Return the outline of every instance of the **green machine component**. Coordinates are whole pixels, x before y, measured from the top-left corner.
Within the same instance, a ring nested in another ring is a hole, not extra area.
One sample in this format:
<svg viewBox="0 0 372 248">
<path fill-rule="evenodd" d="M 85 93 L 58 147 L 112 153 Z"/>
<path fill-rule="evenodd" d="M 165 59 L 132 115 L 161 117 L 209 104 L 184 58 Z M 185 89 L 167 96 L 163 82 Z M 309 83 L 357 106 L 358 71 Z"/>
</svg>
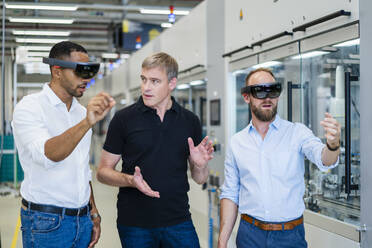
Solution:
<svg viewBox="0 0 372 248">
<path fill-rule="evenodd" d="M 0 170 L 0 182 L 14 182 L 14 186 L 16 187 L 19 181 L 22 181 L 24 177 L 24 174 L 19 161 L 18 156 L 14 148 L 14 139 L 12 135 L 7 135 L 5 136 L 4 137 L 4 153 L 2 157 L 1 165 Z M 16 162 L 16 167 L 15 165 Z"/>
</svg>

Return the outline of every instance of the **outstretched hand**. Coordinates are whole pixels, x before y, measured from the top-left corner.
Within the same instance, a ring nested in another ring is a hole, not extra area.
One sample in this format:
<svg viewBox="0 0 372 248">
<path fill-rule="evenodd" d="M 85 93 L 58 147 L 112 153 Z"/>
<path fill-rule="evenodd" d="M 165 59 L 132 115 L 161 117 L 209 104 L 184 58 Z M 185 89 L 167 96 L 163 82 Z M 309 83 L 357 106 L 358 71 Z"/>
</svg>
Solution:
<svg viewBox="0 0 372 248">
<path fill-rule="evenodd" d="M 323 127 L 325 131 L 325 137 L 327 141 L 328 145 L 332 146 L 330 147 L 335 147 L 339 146 L 340 142 L 340 137 L 341 127 L 337 120 L 333 118 L 331 114 L 327 113 L 325 113 L 325 117 L 323 121 L 320 122 L 320 125 L 323 126 Z"/>
<path fill-rule="evenodd" d="M 155 191 L 152 190 L 145 180 L 144 180 L 139 167 L 137 165 L 135 168 L 135 172 L 132 179 L 132 186 L 136 188 L 140 191 L 146 195 L 151 197 L 160 198 L 160 196 L 159 192 Z"/>
<path fill-rule="evenodd" d="M 206 165 L 213 157 L 213 150 L 212 141 L 208 141 L 208 136 L 206 136 L 201 142 L 198 146 L 195 147 L 193 141 L 189 136 L 188 141 L 188 142 L 190 153 L 189 159 L 191 163 L 199 167 L 207 166 Z"/>
</svg>

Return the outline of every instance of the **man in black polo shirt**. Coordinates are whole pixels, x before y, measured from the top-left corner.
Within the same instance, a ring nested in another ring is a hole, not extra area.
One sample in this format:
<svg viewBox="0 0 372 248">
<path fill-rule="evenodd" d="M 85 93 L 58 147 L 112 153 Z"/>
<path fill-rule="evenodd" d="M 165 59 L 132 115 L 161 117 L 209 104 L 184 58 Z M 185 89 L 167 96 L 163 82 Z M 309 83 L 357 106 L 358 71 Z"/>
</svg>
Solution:
<svg viewBox="0 0 372 248">
<path fill-rule="evenodd" d="M 174 58 L 164 53 L 157 53 L 145 59 L 142 64 L 141 83 L 142 96 L 136 103 L 116 113 L 110 124 L 105 142 L 97 175 L 98 180 L 103 183 L 120 187 L 117 204 L 118 210 L 117 225 L 122 246 L 127 248 L 158 247 L 199 247 L 199 241 L 192 223 L 187 194 L 189 187 L 187 175 L 187 159 L 190 165 L 191 175 L 194 181 L 201 184 L 207 180 L 208 174 L 207 162 L 212 159 L 213 147 L 207 136 L 202 141 L 200 121 L 196 115 L 180 106 L 171 95 L 172 90 L 176 87 L 178 66 Z M 121 157 L 122 161 L 122 172 L 116 171 L 115 168 Z"/>
</svg>

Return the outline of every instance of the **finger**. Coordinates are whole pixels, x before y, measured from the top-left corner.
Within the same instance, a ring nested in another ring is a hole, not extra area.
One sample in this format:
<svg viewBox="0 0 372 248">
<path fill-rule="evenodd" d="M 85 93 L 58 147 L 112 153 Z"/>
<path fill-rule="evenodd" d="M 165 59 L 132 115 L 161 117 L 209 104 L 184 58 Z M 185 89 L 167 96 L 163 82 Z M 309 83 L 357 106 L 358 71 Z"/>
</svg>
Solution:
<svg viewBox="0 0 372 248">
<path fill-rule="evenodd" d="M 206 149 L 209 150 L 212 148 L 213 148 L 213 142 L 211 141 L 210 140 L 207 144 Z"/>
<path fill-rule="evenodd" d="M 98 235 L 97 230 L 96 232 L 93 228 L 92 234 L 91 243 L 90 241 L 89 248 L 91 247 L 95 247 L 94 246 L 98 241 L 98 237 L 99 239 Z"/>
<path fill-rule="evenodd" d="M 194 143 L 192 139 L 192 138 L 189 137 L 188 140 L 189 149 L 192 150 L 195 148 Z"/>
<path fill-rule="evenodd" d="M 333 118 L 324 118 L 324 120 L 323 121 L 328 123 L 332 123 L 335 124 L 339 122 L 335 119 Z"/>
<path fill-rule="evenodd" d="M 338 129 L 329 128 L 325 128 L 325 131 L 329 134 L 336 135 L 338 131 L 336 130 Z"/>
<path fill-rule="evenodd" d="M 331 142 L 336 140 L 336 137 L 331 135 L 326 134 L 325 137 L 327 140 L 327 141 L 331 141 Z"/>
<path fill-rule="evenodd" d="M 334 123 L 333 123 L 321 121 L 320 124 L 322 126 L 325 128 L 331 128 L 336 129 L 339 127 Z"/>
<path fill-rule="evenodd" d="M 208 136 L 207 136 L 201 141 L 200 145 L 201 143 L 203 146 L 207 146 L 206 145 L 208 141 Z"/>
<path fill-rule="evenodd" d="M 147 183 L 147 182 L 143 180 L 143 185 L 144 187 L 142 192 L 151 197 L 160 198 L 160 193 L 156 191 L 153 191 Z"/>
<path fill-rule="evenodd" d="M 135 166 L 135 171 L 134 176 L 142 176 L 141 173 L 141 171 L 139 167 L 137 166 Z"/>
</svg>

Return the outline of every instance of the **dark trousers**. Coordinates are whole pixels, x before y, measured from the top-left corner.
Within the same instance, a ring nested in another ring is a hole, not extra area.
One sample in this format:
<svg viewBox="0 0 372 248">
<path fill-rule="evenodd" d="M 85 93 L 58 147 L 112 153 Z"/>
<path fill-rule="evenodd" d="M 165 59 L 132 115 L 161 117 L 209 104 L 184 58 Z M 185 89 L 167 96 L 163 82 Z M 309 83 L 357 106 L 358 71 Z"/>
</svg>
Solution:
<svg viewBox="0 0 372 248">
<path fill-rule="evenodd" d="M 293 230 L 272 231 L 268 231 L 262 230 L 255 226 L 242 219 L 241 219 L 236 240 L 237 248 L 307 248 L 307 243 L 305 239 L 304 225 L 303 224 L 296 226 Z"/>
<path fill-rule="evenodd" d="M 200 248 L 198 237 L 194 227 L 192 221 L 187 221 L 182 223 L 175 225 L 167 227 L 155 228 L 150 228 L 130 227 L 117 224 L 117 226 L 121 242 L 123 248 Z"/>
</svg>

